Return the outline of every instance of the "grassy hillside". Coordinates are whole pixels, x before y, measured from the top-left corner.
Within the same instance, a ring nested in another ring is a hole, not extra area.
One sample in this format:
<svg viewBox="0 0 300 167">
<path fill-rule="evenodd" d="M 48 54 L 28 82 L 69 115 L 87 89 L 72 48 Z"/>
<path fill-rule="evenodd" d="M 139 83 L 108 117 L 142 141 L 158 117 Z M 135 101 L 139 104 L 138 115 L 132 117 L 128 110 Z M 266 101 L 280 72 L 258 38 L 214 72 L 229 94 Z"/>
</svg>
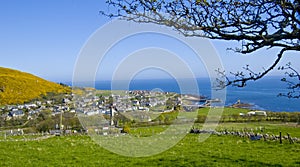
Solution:
<svg viewBox="0 0 300 167">
<path fill-rule="evenodd" d="M 47 81 L 43 79 L 27 73 L 19 71 L 6 68 L 0 67 L 0 105 L 7 104 L 18 104 L 23 103 L 32 99 L 39 97 L 40 95 L 44 95 L 48 92 L 59 93 L 63 93 L 68 92 L 71 90 L 69 88 L 61 86 L 61 85 L 51 82 Z"/>
</svg>

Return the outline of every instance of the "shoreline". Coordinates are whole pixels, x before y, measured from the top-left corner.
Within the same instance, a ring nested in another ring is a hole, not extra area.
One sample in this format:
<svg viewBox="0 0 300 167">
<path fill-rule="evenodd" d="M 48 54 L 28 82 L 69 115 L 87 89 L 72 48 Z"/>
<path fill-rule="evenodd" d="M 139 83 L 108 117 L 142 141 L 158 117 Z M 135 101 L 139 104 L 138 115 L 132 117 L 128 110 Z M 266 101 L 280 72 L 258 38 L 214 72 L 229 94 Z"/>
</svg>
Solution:
<svg viewBox="0 0 300 167">
<path fill-rule="evenodd" d="M 275 110 L 265 109 L 265 108 L 258 105 L 254 103 L 242 101 L 243 100 L 237 100 L 234 102 L 225 102 L 224 108 L 237 108 L 253 110 L 260 110 L 268 112 L 300 112 L 300 108 L 299 110 L 294 110 L 290 111 L 286 110 Z M 182 96 L 189 96 L 192 98 L 200 98 L 201 100 L 205 99 L 206 100 L 212 100 L 214 99 L 209 99 L 209 97 L 205 95 L 186 94 L 182 94 L 175 92 L 163 92 L 166 93 L 175 93 Z M 92 88 L 95 90 L 100 92 L 103 91 L 107 94 L 107 93 L 111 92 L 115 92 L 124 91 L 124 92 L 129 91 L 152 91 L 150 90 L 114 90 L 104 89 L 100 89 Z M 238 106 L 235 105 L 240 101 L 240 105 Z M 202 105 L 204 102 L 205 101 L 201 101 Z M 195 100 L 193 103 L 195 104 Z M 277 98 L 276 96 L 275 98 Z M 238 97 L 237 99 L 239 99 Z"/>
<path fill-rule="evenodd" d="M 248 103 L 253 105 L 255 109 L 268 110 L 276 112 L 280 112 L 284 111 L 291 112 L 300 111 L 300 106 L 299 99 L 291 99 L 284 97 L 278 97 L 278 94 L 288 91 L 285 84 L 280 82 L 277 77 L 269 77 L 256 83 L 252 83 L 243 88 L 231 87 L 226 87 L 226 99 L 225 104 L 226 106 L 235 104 L 239 99 L 244 103 Z M 159 89 L 165 92 L 174 92 L 179 93 L 200 95 L 211 96 L 211 81 L 207 78 L 197 78 L 198 86 L 199 90 L 190 90 L 188 86 L 189 79 L 183 81 L 186 85 L 183 93 L 180 88 L 175 79 L 155 79 L 157 80 L 149 79 L 141 79 L 133 80 L 128 83 L 128 90 L 150 90 Z M 95 85 L 95 89 L 100 90 L 111 90 L 111 81 L 97 81 L 93 82 Z M 79 85 L 84 87 L 84 82 Z M 73 85 L 70 81 L 67 85 Z M 120 81 L 120 84 L 124 83 Z"/>
</svg>

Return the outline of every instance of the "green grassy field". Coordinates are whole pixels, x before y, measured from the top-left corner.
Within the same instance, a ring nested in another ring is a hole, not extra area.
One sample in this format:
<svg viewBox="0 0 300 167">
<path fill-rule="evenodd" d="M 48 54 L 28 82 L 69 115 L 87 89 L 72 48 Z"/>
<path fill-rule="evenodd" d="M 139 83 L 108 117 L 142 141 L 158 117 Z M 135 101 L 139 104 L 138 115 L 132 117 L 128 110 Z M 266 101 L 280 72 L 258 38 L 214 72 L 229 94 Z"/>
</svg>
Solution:
<svg viewBox="0 0 300 167">
<path fill-rule="evenodd" d="M 148 157 L 135 158 L 122 156 L 109 152 L 92 141 L 89 136 L 70 136 L 52 137 L 47 139 L 36 141 L 4 141 L 0 142 L 0 166 L 300 166 L 300 161 L 299 157 L 300 153 L 300 143 L 290 144 L 285 140 L 282 145 L 277 141 L 252 141 L 246 138 L 242 138 L 234 136 L 221 136 L 213 135 L 203 142 L 198 142 L 198 134 L 188 134 L 185 138 L 180 141 L 176 146 L 160 154 Z M 265 130 L 276 133 L 280 131 L 288 131 L 295 136 L 300 136 L 299 127 L 281 124 L 264 124 Z M 264 126 L 261 124 L 241 124 L 230 123 L 226 124 L 222 124 L 217 128 L 240 128 L 247 127 L 255 129 L 258 126 Z M 146 128 L 137 128 L 130 131 L 134 134 L 151 132 Z M 154 132 L 162 131 L 165 127 L 158 126 L 152 127 Z"/>
<path fill-rule="evenodd" d="M 141 157 L 137 158 L 122 156 L 111 152 L 103 148 L 97 144 L 87 135 L 69 136 L 57 136 L 45 138 L 41 135 L 32 136 L 28 135 L 22 136 L 5 136 L 3 131 L 0 135 L 0 166 L 197 166 L 300 166 L 300 142 L 290 144 L 288 140 L 284 140 L 281 145 L 278 140 L 274 141 L 269 140 L 264 142 L 263 139 L 256 141 L 252 141 L 248 138 L 244 138 L 230 135 L 211 135 L 208 139 L 203 142 L 199 142 L 199 134 L 188 134 L 173 147 L 159 154 L 148 157 Z M 268 121 L 266 119 L 249 121 L 241 118 L 237 119 L 226 117 L 225 121 L 219 123 L 216 131 L 244 131 L 258 133 L 279 135 L 280 131 L 284 137 L 288 133 L 293 137 L 300 138 L 300 127 L 296 122 Z M 157 124 L 149 126 L 140 126 L 137 125 L 130 127 L 130 135 L 139 138 L 148 137 L 165 131 L 171 125 L 165 124 Z M 236 115 L 239 113 L 246 113 L 250 110 L 243 109 L 225 108 L 222 114 L 224 116 Z M 192 118 L 193 113 L 190 112 L 180 113 L 184 115 L 179 116 L 177 112 L 163 113 L 165 118 L 174 118 L 179 117 Z M 206 116 L 208 112 L 208 108 L 198 110 L 198 116 Z M 202 124 L 197 122 L 193 127 L 201 130 Z"/>
</svg>

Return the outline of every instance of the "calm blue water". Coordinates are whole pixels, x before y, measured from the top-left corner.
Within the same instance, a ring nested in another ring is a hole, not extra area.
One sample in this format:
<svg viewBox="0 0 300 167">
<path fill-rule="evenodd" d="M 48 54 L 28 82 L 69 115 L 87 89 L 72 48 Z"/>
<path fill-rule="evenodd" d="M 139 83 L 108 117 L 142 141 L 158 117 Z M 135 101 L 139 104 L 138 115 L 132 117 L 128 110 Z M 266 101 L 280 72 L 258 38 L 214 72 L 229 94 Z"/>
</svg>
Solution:
<svg viewBox="0 0 300 167">
<path fill-rule="evenodd" d="M 226 100 L 225 104 L 230 105 L 236 102 L 240 99 L 242 103 L 249 103 L 254 105 L 254 108 L 259 109 L 273 111 L 300 111 L 300 99 L 289 99 L 285 97 L 277 97 L 278 94 L 287 92 L 286 85 L 280 81 L 280 78 L 276 77 L 269 77 L 255 82 L 249 83 L 245 88 L 229 87 L 227 89 Z M 211 96 L 211 85 L 209 79 L 197 79 L 197 83 L 199 88 L 199 92 L 191 89 L 188 84 L 190 80 L 186 80 L 182 82 L 188 85 L 181 86 L 186 89 L 180 91 L 180 87 L 175 79 L 156 79 L 154 80 L 134 80 L 130 82 L 126 82 L 129 86 L 127 90 L 149 90 L 158 89 L 167 92 L 185 93 L 194 94 L 198 94 L 203 95 L 209 97 Z M 98 81 L 95 83 L 96 89 L 103 90 L 111 90 L 111 81 Z M 124 89 L 123 87 L 113 86 L 114 89 Z M 118 81 L 119 84 L 126 81 Z"/>
</svg>

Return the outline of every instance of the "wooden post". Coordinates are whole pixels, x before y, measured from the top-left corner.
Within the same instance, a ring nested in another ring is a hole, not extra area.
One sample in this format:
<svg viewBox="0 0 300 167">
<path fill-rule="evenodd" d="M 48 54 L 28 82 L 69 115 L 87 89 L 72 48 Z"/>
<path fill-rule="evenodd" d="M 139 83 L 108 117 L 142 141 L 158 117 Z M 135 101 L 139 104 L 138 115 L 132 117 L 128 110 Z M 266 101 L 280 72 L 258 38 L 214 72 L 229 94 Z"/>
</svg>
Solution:
<svg viewBox="0 0 300 167">
<path fill-rule="evenodd" d="M 282 144 L 282 135 L 281 130 L 279 136 L 280 140 L 280 144 Z"/>
</svg>

